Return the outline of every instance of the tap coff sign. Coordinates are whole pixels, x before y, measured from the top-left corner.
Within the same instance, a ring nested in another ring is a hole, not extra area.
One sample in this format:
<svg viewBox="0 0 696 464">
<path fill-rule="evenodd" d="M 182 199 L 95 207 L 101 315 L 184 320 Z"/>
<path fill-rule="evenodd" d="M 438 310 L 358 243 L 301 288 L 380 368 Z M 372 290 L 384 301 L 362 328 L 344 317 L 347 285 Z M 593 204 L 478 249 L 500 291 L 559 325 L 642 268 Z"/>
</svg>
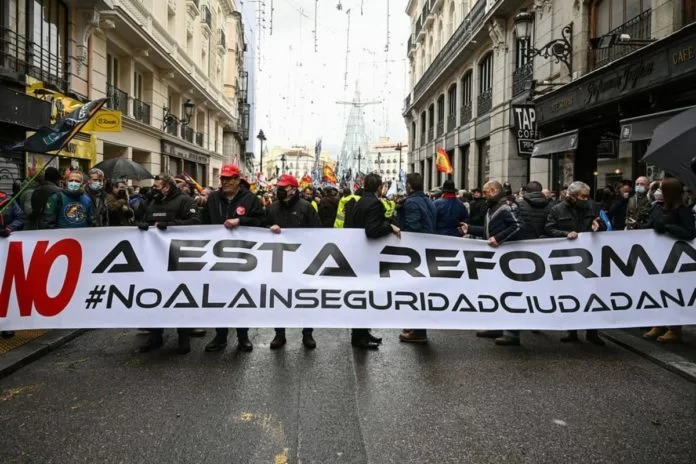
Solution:
<svg viewBox="0 0 696 464">
<path fill-rule="evenodd" d="M 530 105 L 513 105 L 512 109 L 514 124 L 514 129 L 516 133 L 518 142 L 518 154 L 521 156 L 531 156 L 534 148 L 534 143 L 538 138 L 537 121 L 535 107 Z"/>
</svg>

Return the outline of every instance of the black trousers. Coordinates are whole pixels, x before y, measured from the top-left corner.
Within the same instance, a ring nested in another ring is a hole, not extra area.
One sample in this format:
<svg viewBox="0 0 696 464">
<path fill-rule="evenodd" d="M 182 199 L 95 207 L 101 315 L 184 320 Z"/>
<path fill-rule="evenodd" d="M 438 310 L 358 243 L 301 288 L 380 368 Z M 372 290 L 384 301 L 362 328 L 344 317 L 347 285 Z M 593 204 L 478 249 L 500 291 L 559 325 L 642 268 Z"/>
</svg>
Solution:
<svg viewBox="0 0 696 464">
<path fill-rule="evenodd" d="M 369 334 L 369 329 L 363 329 L 352 329 L 351 332 L 351 337 L 352 341 L 359 341 L 366 340 L 369 338 L 370 332 Z"/>
<path fill-rule="evenodd" d="M 236 330 L 237 338 L 240 339 L 248 338 L 248 328 L 237 328 Z M 229 333 L 229 328 L 216 328 L 216 336 L 222 338 L 227 338 Z"/>
<path fill-rule="evenodd" d="M 189 337 L 190 335 L 191 329 L 189 328 L 178 328 L 177 330 L 179 337 Z M 164 329 L 160 328 L 156 328 L 158 329 L 148 329 L 151 333 L 153 335 L 157 335 L 162 336 L 164 332 Z"/>
</svg>

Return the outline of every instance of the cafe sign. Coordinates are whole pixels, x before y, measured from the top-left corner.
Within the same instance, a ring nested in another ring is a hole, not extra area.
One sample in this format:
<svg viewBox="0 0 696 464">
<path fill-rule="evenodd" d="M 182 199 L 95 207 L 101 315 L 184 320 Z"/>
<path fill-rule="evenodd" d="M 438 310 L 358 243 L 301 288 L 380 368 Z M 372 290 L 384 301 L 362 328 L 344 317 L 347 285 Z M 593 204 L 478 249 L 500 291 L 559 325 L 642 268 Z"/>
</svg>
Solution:
<svg viewBox="0 0 696 464">
<path fill-rule="evenodd" d="M 534 143 L 538 138 L 536 108 L 532 105 L 512 105 L 511 112 L 511 116 L 518 143 L 518 156 L 531 156 L 534 148 Z"/>
<path fill-rule="evenodd" d="M 166 155 L 201 164 L 209 164 L 209 157 L 204 154 L 195 152 L 181 146 L 172 143 L 166 140 L 161 140 L 162 153 Z"/>
</svg>

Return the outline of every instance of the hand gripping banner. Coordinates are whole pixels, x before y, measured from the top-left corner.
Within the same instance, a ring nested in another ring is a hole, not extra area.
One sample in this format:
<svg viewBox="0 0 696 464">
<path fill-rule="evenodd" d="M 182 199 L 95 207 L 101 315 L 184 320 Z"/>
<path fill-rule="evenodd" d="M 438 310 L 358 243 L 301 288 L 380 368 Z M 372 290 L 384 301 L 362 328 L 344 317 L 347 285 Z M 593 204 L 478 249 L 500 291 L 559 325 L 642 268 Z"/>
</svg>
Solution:
<svg viewBox="0 0 696 464">
<path fill-rule="evenodd" d="M 218 225 L 144 230 L 117 228 L 20 232 L 1 242 L 0 330 L 51 328 L 204 327 L 282 327 L 488 329 L 571 329 L 696 324 L 694 273 L 696 269 L 695 243 L 678 241 L 646 231 L 581 234 L 577 240 L 554 239 L 509 243 L 493 249 L 483 241 L 428 235 L 403 233 L 402 238 L 366 239 L 363 230 L 285 230 L 278 236 L 265 229 L 243 228 L 230 231 Z"/>
</svg>

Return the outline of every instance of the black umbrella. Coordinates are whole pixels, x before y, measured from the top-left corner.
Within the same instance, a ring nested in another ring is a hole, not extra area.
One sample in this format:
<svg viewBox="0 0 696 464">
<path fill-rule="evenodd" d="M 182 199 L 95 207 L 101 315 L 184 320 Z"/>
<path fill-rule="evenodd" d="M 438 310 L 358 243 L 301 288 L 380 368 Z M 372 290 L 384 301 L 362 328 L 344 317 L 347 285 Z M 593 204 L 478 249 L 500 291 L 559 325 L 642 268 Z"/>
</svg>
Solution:
<svg viewBox="0 0 696 464">
<path fill-rule="evenodd" d="M 678 178 L 692 189 L 696 189 L 696 175 L 691 168 L 691 164 L 696 148 L 696 108 L 692 108 L 677 115 L 658 126 L 654 131 L 652 140 L 642 161 L 650 165 L 655 165 Z"/>
<path fill-rule="evenodd" d="M 106 160 L 96 165 L 95 168 L 101 169 L 104 173 L 106 178 L 111 179 L 118 179 L 125 178 L 133 180 L 142 180 L 155 178 L 148 171 L 139 164 L 129 159 L 118 158 Z"/>
</svg>

